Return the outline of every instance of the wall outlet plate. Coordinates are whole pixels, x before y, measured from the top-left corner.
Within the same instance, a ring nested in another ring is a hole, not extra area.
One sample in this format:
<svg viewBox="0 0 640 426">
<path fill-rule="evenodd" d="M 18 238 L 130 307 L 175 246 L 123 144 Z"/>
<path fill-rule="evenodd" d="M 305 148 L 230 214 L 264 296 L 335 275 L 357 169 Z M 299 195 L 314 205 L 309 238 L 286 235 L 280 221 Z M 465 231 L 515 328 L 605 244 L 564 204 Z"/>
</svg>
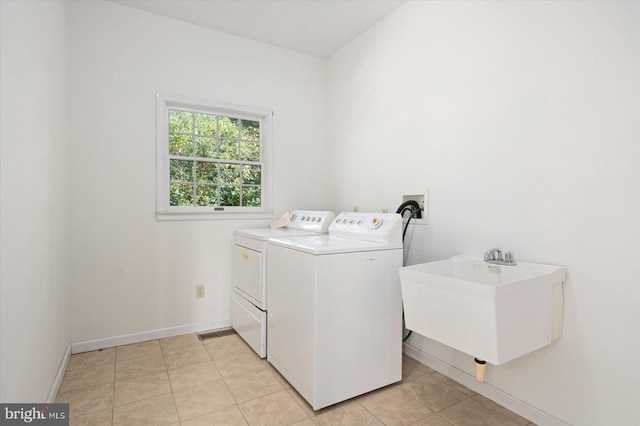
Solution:
<svg viewBox="0 0 640 426">
<path fill-rule="evenodd" d="M 203 285 L 196 285 L 196 298 L 204 298 L 205 296 L 205 286 Z"/>
</svg>

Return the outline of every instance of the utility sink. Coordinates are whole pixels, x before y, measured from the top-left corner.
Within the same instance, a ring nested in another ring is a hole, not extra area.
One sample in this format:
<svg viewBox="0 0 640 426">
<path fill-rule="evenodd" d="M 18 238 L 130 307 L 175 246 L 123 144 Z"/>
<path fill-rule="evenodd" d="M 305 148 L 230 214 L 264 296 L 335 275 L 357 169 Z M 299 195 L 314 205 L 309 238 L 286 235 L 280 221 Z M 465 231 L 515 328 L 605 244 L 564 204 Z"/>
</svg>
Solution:
<svg viewBox="0 0 640 426">
<path fill-rule="evenodd" d="M 562 285 L 566 277 L 566 267 L 520 262 L 515 266 L 496 265 L 487 263 L 477 256 L 454 256 L 449 259 L 400 268 L 400 275 L 406 328 L 492 364 L 499 365 L 547 345 L 562 335 Z"/>
</svg>

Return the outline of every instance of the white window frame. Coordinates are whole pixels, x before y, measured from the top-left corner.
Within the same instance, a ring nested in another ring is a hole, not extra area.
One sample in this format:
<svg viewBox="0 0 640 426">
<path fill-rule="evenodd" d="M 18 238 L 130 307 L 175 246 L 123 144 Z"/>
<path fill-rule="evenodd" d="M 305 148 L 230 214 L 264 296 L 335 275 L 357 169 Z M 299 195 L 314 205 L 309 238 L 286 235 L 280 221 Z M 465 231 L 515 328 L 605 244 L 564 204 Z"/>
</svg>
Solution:
<svg viewBox="0 0 640 426">
<path fill-rule="evenodd" d="M 181 96 L 158 92 L 156 96 L 157 104 L 157 204 L 156 219 L 161 220 L 190 220 L 213 219 L 261 219 L 273 217 L 272 202 L 272 129 L 273 111 L 267 109 L 237 105 L 198 98 Z M 260 122 L 260 156 L 261 176 L 261 207 L 239 206 L 226 206 L 222 207 L 208 206 L 171 206 L 169 198 L 169 112 L 172 108 L 217 115 L 230 116 L 234 118 L 251 120 Z"/>
</svg>

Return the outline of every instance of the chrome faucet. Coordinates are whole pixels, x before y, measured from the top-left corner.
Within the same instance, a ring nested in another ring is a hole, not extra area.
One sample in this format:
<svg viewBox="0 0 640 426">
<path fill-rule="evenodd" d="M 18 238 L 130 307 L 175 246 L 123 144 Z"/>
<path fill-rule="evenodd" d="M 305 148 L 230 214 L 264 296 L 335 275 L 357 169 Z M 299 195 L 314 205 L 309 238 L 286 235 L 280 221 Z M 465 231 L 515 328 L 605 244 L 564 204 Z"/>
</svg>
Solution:
<svg viewBox="0 0 640 426">
<path fill-rule="evenodd" d="M 497 261 L 502 262 L 503 258 L 501 250 L 497 248 L 493 248 L 485 252 L 484 257 L 484 261 L 488 262 Z"/>
<path fill-rule="evenodd" d="M 512 266 L 516 265 L 516 263 L 513 259 L 513 256 L 511 252 L 504 252 L 504 258 L 501 250 L 497 248 L 492 248 L 485 252 L 484 257 L 484 261 L 492 264 Z"/>
</svg>

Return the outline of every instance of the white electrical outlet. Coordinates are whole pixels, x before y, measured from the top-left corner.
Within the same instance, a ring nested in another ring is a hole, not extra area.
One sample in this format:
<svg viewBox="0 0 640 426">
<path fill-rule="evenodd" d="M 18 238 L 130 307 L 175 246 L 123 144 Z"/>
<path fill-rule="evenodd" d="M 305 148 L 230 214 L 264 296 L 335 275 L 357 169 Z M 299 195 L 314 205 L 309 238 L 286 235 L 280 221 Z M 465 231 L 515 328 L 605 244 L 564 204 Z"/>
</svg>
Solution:
<svg viewBox="0 0 640 426">
<path fill-rule="evenodd" d="M 196 285 L 196 298 L 204 298 L 205 296 L 205 286 L 203 285 Z"/>
</svg>

